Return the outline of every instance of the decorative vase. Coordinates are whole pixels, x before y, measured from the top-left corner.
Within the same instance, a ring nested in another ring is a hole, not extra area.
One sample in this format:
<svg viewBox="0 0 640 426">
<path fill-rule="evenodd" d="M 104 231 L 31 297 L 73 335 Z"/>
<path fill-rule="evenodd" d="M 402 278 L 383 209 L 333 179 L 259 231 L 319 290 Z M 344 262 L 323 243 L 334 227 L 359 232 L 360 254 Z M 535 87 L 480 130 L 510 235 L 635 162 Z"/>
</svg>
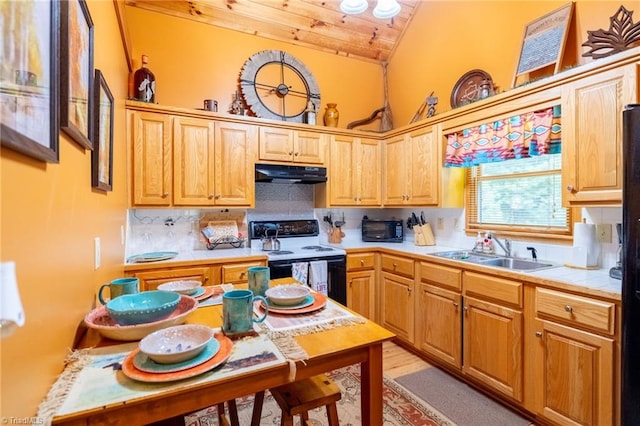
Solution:
<svg viewBox="0 0 640 426">
<path fill-rule="evenodd" d="M 323 117 L 324 122 L 325 126 L 337 127 L 338 123 L 339 116 L 339 112 L 336 108 L 337 104 L 335 103 L 328 103 Z"/>
</svg>

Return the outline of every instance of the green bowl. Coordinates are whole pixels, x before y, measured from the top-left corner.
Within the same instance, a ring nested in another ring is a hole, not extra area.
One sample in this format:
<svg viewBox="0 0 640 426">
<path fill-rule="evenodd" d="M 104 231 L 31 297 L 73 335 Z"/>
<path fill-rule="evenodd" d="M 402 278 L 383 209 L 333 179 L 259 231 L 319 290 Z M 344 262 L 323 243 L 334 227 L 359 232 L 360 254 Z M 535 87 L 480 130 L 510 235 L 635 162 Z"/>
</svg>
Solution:
<svg viewBox="0 0 640 426">
<path fill-rule="evenodd" d="M 108 302 L 105 307 L 110 316 L 120 325 L 133 325 L 147 323 L 157 321 L 169 317 L 177 307 L 180 300 L 181 295 L 175 292 L 155 290 L 142 292 L 135 294 L 128 294 L 122 295 Z"/>
</svg>

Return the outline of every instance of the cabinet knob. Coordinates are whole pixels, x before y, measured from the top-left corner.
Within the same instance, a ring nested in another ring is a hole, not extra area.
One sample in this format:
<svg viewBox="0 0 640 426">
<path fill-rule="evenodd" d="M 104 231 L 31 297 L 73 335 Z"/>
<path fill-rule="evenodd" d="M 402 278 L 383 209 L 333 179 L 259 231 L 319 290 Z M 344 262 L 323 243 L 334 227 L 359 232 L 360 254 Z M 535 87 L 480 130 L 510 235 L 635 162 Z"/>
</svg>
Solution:
<svg viewBox="0 0 640 426">
<path fill-rule="evenodd" d="M 409 294 L 410 293 L 412 292 L 412 288 L 410 287 L 407 288 Z"/>
<path fill-rule="evenodd" d="M 222 196 L 220 194 L 216 194 L 214 197 L 216 199 L 218 199 Z"/>
<path fill-rule="evenodd" d="M 576 191 L 575 187 L 572 185 L 568 185 L 566 189 L 568 189 L 566 190 L 572 193 L 575 193 Z"/>
<path fill-rule="evenodd" d="M 454 302 L 453 303 L 454 308 L 456 308 L 457 309 L 459 305 L 458 303 Z"/>
<path fill-rule="evenodd" d="M 363 259 L 361 259 L 360 262 L 361 266 L 364 266 L 365 263 Z"/>
<path fill-rule="evenodd" d="M 241 272 L 240 275 L 241 279 L 242 278 L 245 276 L 245 272 Z"/>
<path fill-rule="evenodd" d="M 209 194 L 208 199 L 213 199 L 214 198 L 214 194 Z"/>
<path fill-rule="evenodd" d="M 535 335 L 537 338 L 541 338 L 542 337 L 542 333 L 541 331 L 537 331 L 536 330 Z"/>
<path fill-rule="evenodd" d="M 464 306 L 463 309 L 464 312 L 467 313 L 469 309 L 468 306 Z"/>
<path fill-rule="evenodd" d="M 204 282 L 208 282 L 209 281 L 209 277 L 207 276 L 208 277 L 204 277 Z"/>
<path fill-rule="evenodd" d="M 289 150 L 288 155 L 293 155 L 294 153 L 294 151 L 290 151 Z"/>
<path fill-rule="evenodd" d="M 169 196 L 169 192 L 166 192 L 162 194 L 162 197 L 165 198 Z"/>
<path fill-rule="evenodd" d="M 397 268 L 397 264 L 395 263 L 393 263 L 393 268 L 396 269 Z"/>
<path fill-rule="evenodd" d="M 572 306 L 568 305 L 565 305 L 564 310 L 569 313 L 573 313 L 573 309 Z"/>
<path fill-rule="evenodd" d="M 295 156 L 299 156 L 299 152 L 295 152 L 294 155 Z"/>
</svg>

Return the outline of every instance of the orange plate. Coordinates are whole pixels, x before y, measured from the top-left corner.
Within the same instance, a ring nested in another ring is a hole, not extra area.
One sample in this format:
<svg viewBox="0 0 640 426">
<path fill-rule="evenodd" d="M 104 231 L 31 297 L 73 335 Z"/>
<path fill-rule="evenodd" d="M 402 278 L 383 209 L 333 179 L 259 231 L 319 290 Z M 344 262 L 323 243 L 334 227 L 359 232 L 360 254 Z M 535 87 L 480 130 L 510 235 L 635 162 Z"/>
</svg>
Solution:
<svg viewBox="0 0 640 426">
<path fill-rule="evenodd" d="M 195 297 L 196 301 L 201 301 L 206 299 L 212 296 L 216 293 L 216 290 L 219 290 L 219 294 L 223 293 L 222 292 L 222 290 L 219 286 L 217 289 L 213 286 L 209 286 L 207 287 L 203 287 L 205 290 L 205 292 L 199 296 Z"/>
<path fill-rule="evenodd" d="M 322 308 L 326 305 L 327 300 L 327 296 L 321 293 L 315 292 L 310 293 L 314 299 L 314 303 L 308 306 L 297 309 L 280 309 L 269 306 L 269 313 L 283 314 L 290 315 L 300 314 L 312 312 L 318 310 Z M 261 303 L 260 309 L 265 310 Z"/>
<path fill-rule="evenodd" d="M 174 372 L 160 373 L 152 373 L 143 371 L 136 368 L 133 361 L 135 356 L 139 351 L 139 347 L 132 351 L 125 359 L 122 364 L 122 372 L 128 377 L 132 379 L 144 382 L 166 382 L 179 380 L 196 376 L 211 370 L 225 362 L 230 355 L 233 347 L 232 341 L 227 337 L 220 333 L 216 333 L 214 336 L 220 344 L 220 348 L 217 354 L 209 360 L 203 363 L 188 369 Z"/>
</svg>

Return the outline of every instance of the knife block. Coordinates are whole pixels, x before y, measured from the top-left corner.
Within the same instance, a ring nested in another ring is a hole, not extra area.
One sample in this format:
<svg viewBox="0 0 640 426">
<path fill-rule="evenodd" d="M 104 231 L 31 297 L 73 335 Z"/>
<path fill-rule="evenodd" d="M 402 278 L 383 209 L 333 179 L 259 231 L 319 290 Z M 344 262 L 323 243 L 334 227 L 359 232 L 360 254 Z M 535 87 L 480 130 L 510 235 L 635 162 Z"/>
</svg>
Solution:
<svg viewBox="0 0 640 426">
<path fill-rule="evenodd" d="M 414 244 L 420 246 L 431 246 L 435 245 L 435 241 L 433 233 L 431 228 L 428 222 L 423 225 L 413 225 L 414 235 Z"/>
<path fill-rule="evenodd" d="M 328 239 L 329 243 L 336 244 L 340 244 L 342 239 L 345 235 L 339 227 L 334 227 L 336 228 L 332 228 L 331 232 L 329 233 L 329 237 Z"/>
</svg>

